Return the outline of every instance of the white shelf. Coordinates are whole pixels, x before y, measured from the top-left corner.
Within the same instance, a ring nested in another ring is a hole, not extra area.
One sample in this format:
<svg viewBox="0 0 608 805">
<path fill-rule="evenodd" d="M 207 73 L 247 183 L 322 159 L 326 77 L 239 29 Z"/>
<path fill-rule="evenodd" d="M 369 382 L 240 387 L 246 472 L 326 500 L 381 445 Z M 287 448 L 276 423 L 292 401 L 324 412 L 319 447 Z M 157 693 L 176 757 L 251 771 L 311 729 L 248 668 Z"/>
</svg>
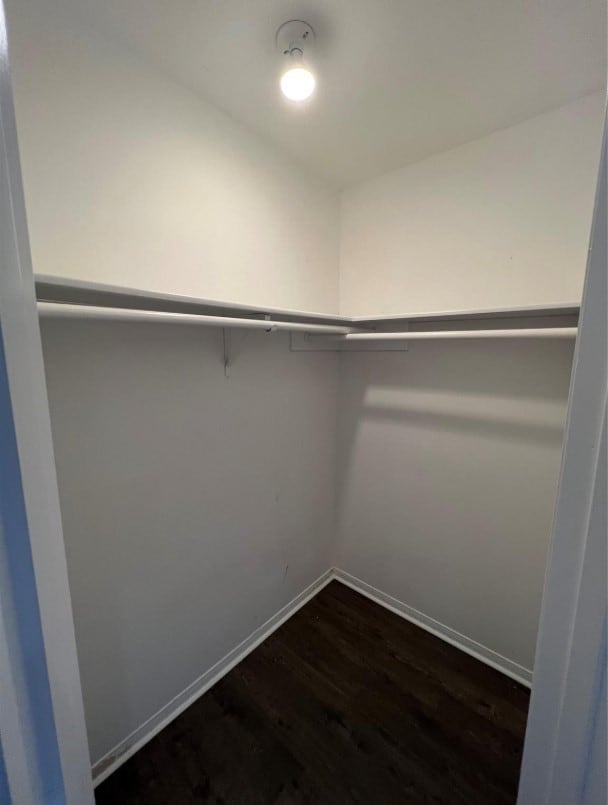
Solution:
<svg viewBox="0 0 608 805">
<path fill-rule="evenodd" d="M 79 305 L 150 310 L 169 313 L 188 313 L 192 314 L 255 318 L 263 319 L 267 316 L 285 321 L 305 321 L 341 325 L 349 325 L 351 320 L 333 314 L 295 310 L 287 308 L 263 307 L 231 302 L 119 286 L 47 275 L 35 275 L 37 301 L 65 303 Z"/>
<path fill-rule="evenodd" d="M 39 301 L 76 305 L 156 311 L 167 313 L 180 313 L 253 319 L 269 317 L 287 322 L 313 323 L 370 329 L 388 330 L 411 323 L 410 329 L 423 329 L 426 325 L 457 321 L 473 325 L 477 321 L 497 320 L 504 326 L 506 320 L 524 320 L 533 326 L 569 326 L 577 324 L 579 303 L 485 309 L 440 311 L 436 312 L 353 317 L 283 308 L 253 306 L 238 303 L 165 293 L 46 275 L 36 275 L 36 293 Z M 524 326 L 522 321 L 515 326 Z"/>
<path fill-rule="evenodd" d="M 423 312 L 404 314 L 394 314 L 374 316 L 358 316 L 349 318 L 349 322 L 358 325 L 409 322 L 429 322 L 463 320 L 534 318 L 558 316 L 563 317 L 578 316 L 580 304 L 576 303 L 558 303 L 550 305 L 539 305 L 515 307 L 453 310 L 432 312 Z"/>
</svg>

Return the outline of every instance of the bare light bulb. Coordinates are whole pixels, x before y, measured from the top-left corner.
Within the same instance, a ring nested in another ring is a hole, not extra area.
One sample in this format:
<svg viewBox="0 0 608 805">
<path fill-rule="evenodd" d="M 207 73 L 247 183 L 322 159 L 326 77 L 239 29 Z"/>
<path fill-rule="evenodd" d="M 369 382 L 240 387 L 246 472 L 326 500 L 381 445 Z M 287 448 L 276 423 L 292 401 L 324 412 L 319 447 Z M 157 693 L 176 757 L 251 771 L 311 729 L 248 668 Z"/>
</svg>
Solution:
<svg viewBox="0 0 608 805">
<path fill-rule="evenodd" d="M 299 103 L 309 99 L 315 90 L 316 84 L 316 78 L 314 74 L 309 68 L 309 53 L 314 50 L 315 32 L 307 22 L 300 20 L 290 20 L 279 27 L 275 39 L 275 46 L 285 66 L 280 79 L 280 87 L 283 95 L 292 102 Z"/>
<path fill-rule="evenodd" d="M 305 67 L 301 66 L 293 66 L 281 75 L 280 84 L 281 90 L 285 97 L 291 101 L 300 102 L 306 100 L 313 94 L 316 84 L 316 80 L 312 72 Z"/>
</svg>

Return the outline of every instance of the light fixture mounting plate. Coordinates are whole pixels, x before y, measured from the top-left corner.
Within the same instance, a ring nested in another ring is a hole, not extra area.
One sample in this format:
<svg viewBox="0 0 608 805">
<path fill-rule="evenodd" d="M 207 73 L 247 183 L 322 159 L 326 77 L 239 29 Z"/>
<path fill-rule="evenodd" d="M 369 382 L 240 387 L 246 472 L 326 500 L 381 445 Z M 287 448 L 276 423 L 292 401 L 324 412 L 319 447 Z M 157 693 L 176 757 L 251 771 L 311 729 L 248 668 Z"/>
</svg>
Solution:
<svg viewBox="0 0 608 805">
<path fill-rule="evenodd" d="M 291 20 L 281 25 L 276 34 L 275 40 L 277 51 L 282 55 L 289 56 L 293 49 L 298 48 L 303 54 L 306 50 L 310 50 L 315 40 L 315 34 L 313 29 L 307 22 L 300 20 Z"/>
</svg>

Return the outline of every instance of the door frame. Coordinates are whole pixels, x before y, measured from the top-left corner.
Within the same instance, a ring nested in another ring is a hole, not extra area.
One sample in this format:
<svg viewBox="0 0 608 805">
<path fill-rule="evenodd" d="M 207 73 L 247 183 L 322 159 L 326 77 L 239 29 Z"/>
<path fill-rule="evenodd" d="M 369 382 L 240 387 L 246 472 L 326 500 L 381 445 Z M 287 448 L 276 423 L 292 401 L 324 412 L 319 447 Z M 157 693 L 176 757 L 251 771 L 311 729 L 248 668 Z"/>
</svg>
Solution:
<svg viewBox="0 0 608 805">
<path fill-rule="evenodd" d="M 48 405 L 12 95 L 4 4 L 0 1 L 0 374 L 2 454 L 0 504 L 0 731 L 2 738 L 0 765 L 0 791 L 8 789 L 12 802 L 19 805 L 58 803 L 93 805 L 94 799 L 59 502 Z"/>
<path fill-rule="evenodd" d="M 606 116 L 579 329 L 575 350 L 560 475 L 542 605 L 518 799 L 518 805 L 576 805 L 585 801 L 587 785 L 597 784 L 590 778 L 601 771 L 590 765 L 595 742 L 605 726 L 606 708 L 601 698 L 606 669 L 606 424 L 607 374 L 607 199 Z"/>
</svg>

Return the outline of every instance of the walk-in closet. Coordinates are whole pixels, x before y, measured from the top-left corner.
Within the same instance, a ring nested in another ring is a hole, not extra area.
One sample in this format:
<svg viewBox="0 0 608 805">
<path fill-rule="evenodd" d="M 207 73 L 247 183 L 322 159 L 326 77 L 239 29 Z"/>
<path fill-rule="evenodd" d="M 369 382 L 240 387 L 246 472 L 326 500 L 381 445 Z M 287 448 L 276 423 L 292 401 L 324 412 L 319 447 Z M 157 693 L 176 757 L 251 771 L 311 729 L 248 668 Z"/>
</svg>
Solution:
<svg viewBox="0 0 608 805">
<path fill-rule="evenodd" d="M 473 805 L 598 805 L 603 799 L 601 749 L 601 675 L 572 698 L 559 668 L 575 669 L 582 608 L 578 590 L 605 589 L 601 542 L 581 534 L 581 551 L 566 564 L 578 525 L 602 522 L 601 475 L 601 383 L 605 392 L 605 269 L 605 235 L 601 161 L 606 102 L 606 5 L 605 1 L 291 0 L 3 0 L 9 49 L 1 100 L 7 195 L 0 208 L 15 239 L 0 251 L 19 279 L 6 284 L 32 299 L 0 306 L 7 371 L 5 439 L 17 476 L 4 521 L 31 534 L 19 550 L 6 544 L 7 572 L 22 579 L 0 602 L 17 620 L 0 624 L 0 646 L 23 645 L 23 687 L 13 686 L 34 724 L 22 743 L 34 784 L 17 797 L 18 765 L 7 736 L 0 757 L 0 801 L 13 804 L 158 805 L 424 804 Z M 567 719 L 589 708 L 578 748 L 561 749 Z M 560 800 L 550 793 L 562 771 L 577 793 Z M 585 617 L 587 642 L 596 634 L 594 616 Z M 584 668 L 603 668 L 581 647 Z M 31 385 L 17 383 L 18 369 L 31 372 Z M 572 515 L 583 499 L 592 514 Z M 29 620 L 18 614 L 28 595 Z"/>
</svg>

